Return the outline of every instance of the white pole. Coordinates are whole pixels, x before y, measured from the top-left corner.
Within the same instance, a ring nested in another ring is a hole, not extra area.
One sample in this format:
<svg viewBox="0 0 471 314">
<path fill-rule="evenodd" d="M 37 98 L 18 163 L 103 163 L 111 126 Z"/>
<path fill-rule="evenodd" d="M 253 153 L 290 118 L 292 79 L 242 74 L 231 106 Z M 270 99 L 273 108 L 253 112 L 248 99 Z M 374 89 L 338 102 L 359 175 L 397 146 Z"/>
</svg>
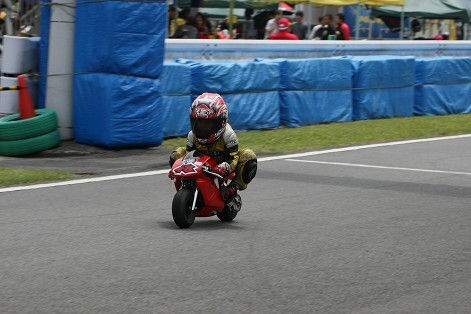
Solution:
<svg viewBox="0 0 471 314">
<path fill-rule="evenodd" d="M 371 40 L 372 38 L 373 21 L 370 17 L 369 25 L 368 36 L 368 40 Z"/>
<path fill-rule="evenodd" d="M 75 14 L 75 0 L 52 0 L 51 3 L 50 33 L 48 55 L 48 74 L 46 96 L 46 107 L 55 110 L 58 116 L 58 126 L 62 139 L 73 139 L 73 121 L 72 117 L 73 109 L 73 99 L 72 95 L 73 87 L 73 74 L 74 46 Z"/>
</svg>

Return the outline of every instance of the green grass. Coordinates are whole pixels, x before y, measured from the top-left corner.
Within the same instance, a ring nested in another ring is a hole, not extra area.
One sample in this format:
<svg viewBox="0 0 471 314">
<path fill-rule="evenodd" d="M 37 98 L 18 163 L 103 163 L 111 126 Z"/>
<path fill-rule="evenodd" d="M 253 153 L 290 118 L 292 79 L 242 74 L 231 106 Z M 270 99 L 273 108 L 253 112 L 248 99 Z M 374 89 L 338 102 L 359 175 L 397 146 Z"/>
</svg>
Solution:
<svg viewBox="0 0 471 314">
<path fill-rule="evenodd" d="M 240 147 L 249 147 L 259 153 L 270 153 L 291 152 L 332 147 L 336 147 L 411 139 L 471 133 L 471 114 L 429 117 L 415 117 L 384 119 L 325 124 L 295 128 L 282 128 L 274 130 L 243 132 L 238 133 Z M 164 141 L 163 147 L 172 148 L 185 145 L 185 138 L 173 138 Z"/>
<path fill-rule="evenodd" d="M 61 171 L 39 170 L 18 169 L 10 168 L 0 167 L 0 186 L 7 186 L 19 184 L 33 183 L 37 182 L 52 181 L 67 179 L 75 177 L 75 175 L 65 172 Z"/>
</svg>

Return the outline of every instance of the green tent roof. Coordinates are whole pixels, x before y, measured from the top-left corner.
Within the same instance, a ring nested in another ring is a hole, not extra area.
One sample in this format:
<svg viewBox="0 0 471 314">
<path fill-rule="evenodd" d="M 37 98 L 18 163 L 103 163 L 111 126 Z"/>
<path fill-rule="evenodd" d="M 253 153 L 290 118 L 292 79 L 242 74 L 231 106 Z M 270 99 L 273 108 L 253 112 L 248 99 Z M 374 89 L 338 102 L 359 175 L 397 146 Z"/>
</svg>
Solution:
<svg viewBox="0 0 471 314">
<path fill-rule="evenodd" d="M 404 17 L 420 17 L 434 19 L 457 19 L 466 22 L 471 22 L 471 0 L 406 0 L 404 7 Z M 401 17 L 402 7 L 396 6 L 381 6 L 372 8 L 372 16 L 376 17 L 383 16 Z"/>
</svg>

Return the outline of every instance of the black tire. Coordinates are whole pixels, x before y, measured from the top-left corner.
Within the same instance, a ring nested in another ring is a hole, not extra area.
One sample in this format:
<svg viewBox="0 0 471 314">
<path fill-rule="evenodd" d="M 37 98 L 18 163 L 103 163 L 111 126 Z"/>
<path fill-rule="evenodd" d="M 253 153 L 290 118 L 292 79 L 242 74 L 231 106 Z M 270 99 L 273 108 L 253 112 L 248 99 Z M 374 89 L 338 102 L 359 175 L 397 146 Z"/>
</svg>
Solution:
<svg viewBox="0 0 471 314">
<path fill-rule="evenodd" d="M 55 131 L 36 137 L 21 140 L 11 141 L 0 141 L 0 155 L 9 156 L 19 156 L 32 154 L 36 153 L 52 148 L 56 146 L 60 143 L 60 134 L 56 129 Z"/>
<path fill-rule="evenodd" d="M 195 217 L 195 212 L 191 210 L 192 205 L 194 196 L 194 191 L 187 189 L 180 189 L 175 195 L 173 199 L 172 206 L 172 213 L 174 221 L 177 226 L 181 228 L 188 228 L 194 223 Z"/>
<path fill-rule="evenodd" d="M 217 213 L 217 217 L 223 222 L 229 222 L 233 221 L 236 217 L 237 216 L 237 212 L 233 211 L 227 207 L 227 204 L 222 211 Z"/>
<path fill-rule="evenodd" d="M 34 111 L 38 114 L 35 117 L 23 120 L 19 120 L 19 114 L 10 115 L 0 118 L 0 141 L 13 141 L 26 139 L 41 136 L 53 132 L 57 127 L 57 116 L 54 110 L 48 109 L 38 109 Z"/>
</svg>

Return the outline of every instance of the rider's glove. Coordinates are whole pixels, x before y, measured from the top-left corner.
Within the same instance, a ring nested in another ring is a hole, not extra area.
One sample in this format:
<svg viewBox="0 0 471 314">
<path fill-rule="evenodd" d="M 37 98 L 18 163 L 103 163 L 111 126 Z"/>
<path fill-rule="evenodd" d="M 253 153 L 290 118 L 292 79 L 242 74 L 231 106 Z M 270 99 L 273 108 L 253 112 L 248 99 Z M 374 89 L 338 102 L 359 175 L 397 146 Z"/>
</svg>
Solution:
<svg viewBox="0 0 471 314">
<path fill-rule="evenodd" d="M 219 175 L 224 178 L 228 177 L 230 174 L 230 167 L 228 163 L 226 162 L 222 162 L 224 163 L 219 164 L 215 167 L 211 169 L 211 172 L 215 173 Z"/>
</svg>

